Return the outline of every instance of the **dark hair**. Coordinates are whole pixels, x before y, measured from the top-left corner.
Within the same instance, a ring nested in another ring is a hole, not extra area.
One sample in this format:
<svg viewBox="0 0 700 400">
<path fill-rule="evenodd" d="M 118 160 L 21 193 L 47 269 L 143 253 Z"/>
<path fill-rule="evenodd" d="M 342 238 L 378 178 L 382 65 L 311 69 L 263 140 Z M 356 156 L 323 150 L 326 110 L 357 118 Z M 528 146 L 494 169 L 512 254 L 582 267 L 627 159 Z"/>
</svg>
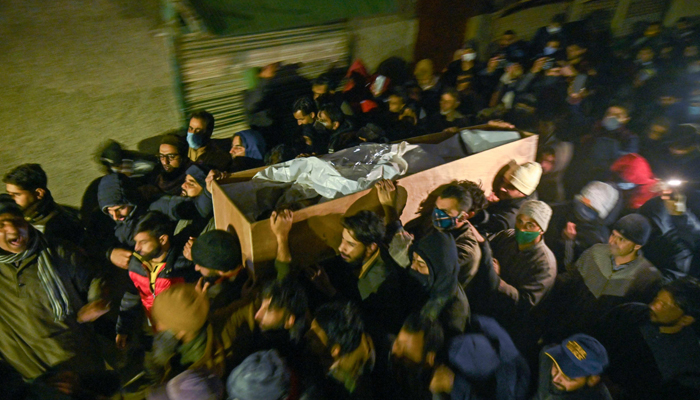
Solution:
<svg viewBox="0 0 700 400">
<path fill-rule="evenodd" d="M 309 97 L 305 96 L 300 98 L 299 98 L 294 102 L 293 107 L 293 113 L 296 113 L 297 111 L 301 111 L 303 115 L 308 115 L 312 113 L 317 113 L 317 108 L 316 103 Z"/>
<path fill-rule="evenodd" d="M 330 120 L 334 123 L 335 121 L 341 124 L 345 121 L 345 116 L 339 107 L 334 104 L 325 104 L 321 105 L 318 113 L 325 112 Z"/>
<path fill-rule="evenodd" d="M 360 345 L 364 331 L 364 324 L 360 316 L 360 312 L 354 304 L 350 303 L 333 302 L 324 304 L 318 308 L 315 314 L 315 320 L 327 335 L 329 348 L 337 344 L 340 346 L 340 355 L 348 354 L 353 351 Z"/>
<path fill-rule="evenodd" d="M 459 93 L 455 88 L 451 87 L 447 87 L 443 90 L 442 94 L 448 94 L 453 97 L 456 101 L 460 101 L 460 97 Z"/>
<path fill-rule="evenodd" d="M 38 189 L 47 189 L 47 178 L 46 174 L 39 164 L 22 164 L 12 170 L 3 177 L 3 182 L 7 184 L 11 184 L 19 187 L 24 190 L 31 191 Z"/>
<path fill-rule="evenodd" d="M 322 74 L 315 78 L 312 82 L 312 86 L 328 86 L 329 91 L 330 89 L 331 81 L 330 77 L 326 74 Z"/>
<path fill-rule="evenodd" d="M 381 244 L 384 238 L 386 230 L 382 220 L 376 213 L 367 210 L 363 210 L 352 216 L 346 217 L 342 220 L 342 226 L 350 231 L 351 231 L 353 237 L 364 245 L 367 246 L 374 243 Z"/>
<path fill-rule="evenodd" d="M 380 127 L 372 123 L 368 123 L 368 124 L 358 130 L 357 133 L 358 138 L 361 138 L 370 143 L 379 143 L 386 142 L 387 140 L 385 131 Z"/>
<path fill-rule="evenodd" d="M 308 308 L 308 299 L 304 287 L 299 284 L 290 277 L 286 277 L 285 279 L 272 281 L 263 288 L 262 295 L 264 299 L 270 298 L 270 307 L 280 310 L 284 310 L 290 315 L 295 315 L 295 323 L 293 331 L 293 336 L 299 337 L 305 326 L 304 322 Z"/>
<path fill-rule="evenodd" d="M 411 313 L 403 323 L 402 330 L 413 334 L 422 332 L 424 335 L 424 346 L 423 355 L 425 355 L 429 352 L 439 353 L 442 348 L 444 343 L 444 331 L 439 321 L 423 316 L 419 313 Z"/>
<path fill-rule="evenodd" d="M 389 95 L 390 96 L 394 96 L 399 97 L 402 101 L 404 105 L 407 105 L 409 101 L 408 93 L 407 92 L 403 87 L 399 86 L 398 86 L 393 89 Z"/>
<path fill-rule="evenodd" d="M 271 149 L 265 156 L 265 165 L 272 165 L 294 159 L 298 155 L 298 151 L 292 146 L 283 143 L 276 146 Z"/>
<path fill-rule="evenodd" d="M 186 141 L 183 137 L 173 134 L 166 134 L 161 138 L 160 145 L 166 144 L 171 146 L 176 147 L 179 155 L 183 157 L 187 157 L 188 151 L 188 145 Z"/>
<path fill-rule="evenodd" d="M 567 20 L 567 16 L 566 13 L 558 13 L 553 16 L 551 22 L 554 23 L 558 23 L 563 25 L 566 21 Z"/>
<path fill-rule="evenodd" d="M 507 30 L 502 34 L 505 35 L 515 35 L 515 31 L 510 29 L 508 30 Z"/>
<path fill-rule="evenodd" d="M 441 198 L 446 198 L 453 199 L 457 200 L 459 207 L 461 211 L 467 212 L 471 211 L 472 205 L 472 200 L 469 192 L 463 187 L 455 183 L 445 186 L 440 195 Z"/>
<path fill-rule="evenodd" d="M 214 116 L 210 113 L 204 110 L 198 110 L 193 112 L 190 116 L 188 121 L 194 118 L 199 119 L 205 122 L 206 128 L 205 132 L 208 136 L 212 135 L 215 125 L 215 121 Z"/>
<path fill-rule="evenodd" d="M 671 281 L 662 287 L 663 289 L 670 293 L 678 306 L 683 310 L 684 314 L 691 316 L 697 320 L 700 319 L 700 281 L 693 277 L 688 276 Z"/>
<path fill-rule="evenodd" d="M 140 218 L 134 231 L 134 236 L 139 233 L 144 232 L 148 232 L 152 237 L 158 238 L 163 235 L 167 235 L 171 238 L 173 237 L 174 229 L 174 225 L 168 216 L 158 211 L 150 211 Z"/>
</svg>

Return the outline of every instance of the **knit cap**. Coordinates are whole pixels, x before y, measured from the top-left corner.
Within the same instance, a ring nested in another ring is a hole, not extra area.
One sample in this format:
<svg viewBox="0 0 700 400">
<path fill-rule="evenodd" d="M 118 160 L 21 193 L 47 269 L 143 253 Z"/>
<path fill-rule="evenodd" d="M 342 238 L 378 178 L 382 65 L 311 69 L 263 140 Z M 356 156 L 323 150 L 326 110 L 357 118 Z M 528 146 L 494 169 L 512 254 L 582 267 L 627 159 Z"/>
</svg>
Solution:
<svg viewBox="0 0 700 400">
<path fill-rule="evenodd" d="M 242 263 L 241 248 L 238 239 L 232 234 L 226 231 L 220 230 L 212 230 L 201 235 L 194 243 L 192 247 L 192 260 L 196 264 L 204 268 L 227 272 L 234 269 Z"/>
<path fill-rule="evenodd" d="M 192 176 L 202 188 L 206 189 L 206 178 L 209 172 L 208 170 L 205 171 L 202 166 L 196 165 L 192 165 L 186 170 L 186 174 Z"/>
<path fill-rule="evenodd" d="M 531 195 L 536 189 L 540 181 L 542 173 L 542 169 L 540 164 L 535 162 L 527 162 L 516 167 L 512 172 L 509 179 L 511 184 L 518 190 L 527 196 Z"/>
<path fill-rule="evenodd" d="M 209 371 L 198 369 L 189 369 L 172 378 L 166 385 L 154 388 L 147 396 L 147 400 L 220 400 L 224 398 L 224 387 L 220 378 Z"/>
<path fill-rule="evenodd" d="M 282 399 L 288 394 L 290 387 L 290 372 L 280 357 L 276 350 L 272 350 L 256 352 L 248 357 L 237 367 L 230 374 L 227 381 L 227 390 L 230 399 L 247 400 L 271 400 Z"/>
<path fill-rule="evenodd" d="M 546 232 L 550 220 L 552 215 L 552 211 L 551 207 L 542 201 L 536 200 L 529 200 L 522 204 L 522 205 L 518 211 L 518 215 L 525 215 L 535 220 L 542 230 Z"/>
<path fill-rule="evenodd" d="M 183 284 L 174 285 L 157 295 L 153 303 L 151 310 L 151 316 L 153 320 L 157 325 L 173 332 L 178 333 L 183 331 L 191 333 L 199 331 L 204 325 L 207 319 L 209 310 L 209 301 L 207 297 L 196 290 L 194 284 Z"/>
<path fill-rule="evenodd" d="M 582 189 L 580 194 L 575 196 L 574 199 L 578 202 L 584 204 L 596 211 L 600 219 L 605 219 L 616 205 L 619 198 L 619 192 L 615 188 L 608 184 L 598 181 L 593 181 L 589 183 Z"/>
<path fill-rule="evenodd" d="M 651 226 L 647 218 L 639 214 L 630 214 L 618 220 L 612 228 L 618 232 L 625 238 L 639 245 L 644 246 L 649 238 L 651 231 Z"/>
</svg>

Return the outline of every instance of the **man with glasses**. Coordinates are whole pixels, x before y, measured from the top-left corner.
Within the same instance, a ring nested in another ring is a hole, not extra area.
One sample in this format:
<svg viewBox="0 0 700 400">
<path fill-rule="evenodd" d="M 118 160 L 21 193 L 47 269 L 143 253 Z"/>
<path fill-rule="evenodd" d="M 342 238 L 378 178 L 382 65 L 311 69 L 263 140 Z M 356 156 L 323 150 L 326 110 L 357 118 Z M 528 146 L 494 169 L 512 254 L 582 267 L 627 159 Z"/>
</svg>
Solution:
<svg viewBox="0 0 700 400">
<path fill-rule="evenodd" d="M 157 168 L 156 173 L 152 181 L 155 191 L 159 194 L 173 195 L 176 196 L 181 194 L 181 187 L 185 181 L 187 169 L 192 165 L 192 162 L 187 156 L 188 147 L 186 141 L 182 138 L 173 134 L 164 135 L 161 140 L 159 148 L 159 153 L 156 155 L 159 159 L 161 168 Z"/>
</svg>

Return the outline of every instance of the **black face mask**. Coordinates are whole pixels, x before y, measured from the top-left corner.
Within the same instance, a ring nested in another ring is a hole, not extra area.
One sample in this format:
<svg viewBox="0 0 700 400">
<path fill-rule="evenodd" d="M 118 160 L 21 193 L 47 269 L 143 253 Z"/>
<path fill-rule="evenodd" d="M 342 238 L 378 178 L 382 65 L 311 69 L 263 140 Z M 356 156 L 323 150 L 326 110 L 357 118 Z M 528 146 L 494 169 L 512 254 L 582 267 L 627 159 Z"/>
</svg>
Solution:
<svg viewBox="0 0 700 400">
<path fill-rule="evenodd" d="M 432 283 L 431 276 L 429 275 L 424 275 L 419 272 L 412 269 L 409 269 L 408 273 L 413 279 L 417 280 L 424 289 L 429 289 Z"/>
<path fill-rule="evenodd" d="M 397 385 L 397 389 L 400 394 L 397 398 L 408 400 L 430 400 L 433 398 L 429 388 L 434 373 L 434 369 L 423 364 L 418 364 L 409 360 L 390 355 L 390 371 Z"/>
</svg>

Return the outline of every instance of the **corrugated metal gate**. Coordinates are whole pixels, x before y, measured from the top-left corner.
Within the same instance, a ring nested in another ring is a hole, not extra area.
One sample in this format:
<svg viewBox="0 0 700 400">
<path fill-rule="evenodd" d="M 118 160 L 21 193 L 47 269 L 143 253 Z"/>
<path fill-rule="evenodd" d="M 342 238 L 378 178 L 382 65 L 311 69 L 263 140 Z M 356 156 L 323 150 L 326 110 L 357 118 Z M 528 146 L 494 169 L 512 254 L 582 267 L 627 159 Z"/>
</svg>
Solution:
<svg viewBox="0 0 700 400">
<path fill-rule="evenodd" d="M 347 66 L 349 59 L 350 37 L 346 23 L 335 24 L 240 36 L 218 37 L 198 32 L 183 34 L 175 38 L 173 44 L 179 78 L 184 110 L 185 114 L 197 109 L 205 109 L 212 113 L 216 120 L 215 137 L 229 137 L 235 132 L 248 128 L 243 109 L 243 92 L 245 88 L 243 73 L 246 69 L 253 67 L 261 67 L 274 62 L 286 64 L 300 63 L 299 74 L 311 80 L 328 69 L 329 65 Z"/>
</svg>

